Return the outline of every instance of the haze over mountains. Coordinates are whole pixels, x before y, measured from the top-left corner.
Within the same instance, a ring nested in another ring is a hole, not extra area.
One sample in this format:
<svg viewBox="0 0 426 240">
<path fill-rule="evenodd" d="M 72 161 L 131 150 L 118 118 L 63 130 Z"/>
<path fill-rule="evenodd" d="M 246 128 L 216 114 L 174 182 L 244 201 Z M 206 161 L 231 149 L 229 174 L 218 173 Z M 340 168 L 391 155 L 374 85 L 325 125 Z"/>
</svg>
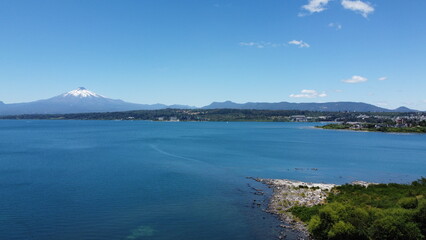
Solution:
<svg viewBox="0 0 426 240">
<path fill-rule="evenodd" d="M 194 109 L 195 107 L 184 105 L 144 104 L 129 103 L 118 99 L 110 99 L 81 87 L 63 94 L 47 99 L 24 103 L 5 104 L 0 101 L 0 115 L 38 114 L 54 114 L 77 113 L 100 112 L 110 112 L 136 110 L 153 110 L 170 108 L 181 109 Z M 216 109 L 220 108 L 235 109 L 279 110 L 297 110 L 320 111 L 345 111 L 368 112 L 409 112 L 416 111 L 405 107 L 401 107 L 393 110 L 379 107 L 370 104 L 359 102 L 340 102 L 318 103 L 294 103 L 284 102 L 274 103 L 252 102 L 241 104 L 228 101 L 224 102 L 214 102 L 207 106 L 201 108 L 206 109 Z"/>
</svg>

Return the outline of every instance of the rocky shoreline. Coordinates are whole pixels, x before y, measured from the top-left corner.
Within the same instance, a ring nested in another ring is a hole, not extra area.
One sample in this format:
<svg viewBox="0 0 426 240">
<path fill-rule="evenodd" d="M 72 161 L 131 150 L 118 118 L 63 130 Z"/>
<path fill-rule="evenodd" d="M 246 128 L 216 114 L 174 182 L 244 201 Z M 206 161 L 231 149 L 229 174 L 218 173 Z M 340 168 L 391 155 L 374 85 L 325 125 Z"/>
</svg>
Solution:
<svg viewBox="0 0 426 240">
<path fill-rule="evenodd" d="M 335 184 L 311 183 L 282 179 L 266 179 L 249 177 L 248 178 L 266 185 L 274 191 L 269 201 L 267 212 L 277 215 L 281 221 L 281 227 L 297 232 L 298 239 L 312 239 L 305 224 L 294 217 L 288 210 L 293 207 L 298 206 L 312 206 L 325 203 L 327 196 L 334 187 L 339 186 Z M 360 181 L 350 183 L 353 184 L 367 186 L 374 183 L 371 183 Z M 285 233 L 279 235 L 279 239 L 285 239 Z"/>
</svg>

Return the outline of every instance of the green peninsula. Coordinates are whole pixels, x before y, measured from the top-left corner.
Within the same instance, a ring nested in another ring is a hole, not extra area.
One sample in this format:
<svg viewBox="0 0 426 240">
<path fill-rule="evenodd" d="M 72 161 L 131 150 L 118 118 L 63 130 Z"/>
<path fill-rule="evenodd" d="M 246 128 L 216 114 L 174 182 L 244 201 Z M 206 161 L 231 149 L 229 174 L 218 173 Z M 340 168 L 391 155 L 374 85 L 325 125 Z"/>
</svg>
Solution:
<svg viewBox="0 0 426 240">
<path fill-rule="evenodd" d="M 396 240 L 425 239 L 426 233 L 426 178 L 421 178 L 410 185 L 400 184 L 371 184 L 367 186 L 349 184 L 337 186 L 330 191 L 325 204 L 313 206 L 296 206 L 288 210 L 294 215 L 308 225 L 308 229 L 314 238 L 318 240 L 329 239 L 356 239 L 360 240 L 375 239 L 391 239 Z"/>
<path fill-rule="evenodd" d="M 426 239 L 426 178 L 422 178 L 409 184 L 381 184 L 356 181 L 349 184 L 341 185 L 318 183 L 311 183 L 282 179 L 266 179 L 252 178 L 257 181 L 266 184 L 273 189 L 273 194 L 269 202 L 268 211 L 277 215 L 285 223 L 291 223 L 291 228 L 300 232 L 305 235 L 305 239 L 326 240 L 371 240 L 375 239 L 386 240 L 419 240 Z"/>
<path fill-rule="evenodd" d="M 383 132 L 406 133 L 426 133 L 426 126 L 424 121 L 418 125 L 414 126 L 410 126 L 388 125 L 381 124 L 365 123 L 338 123 L 328 124 L 323 126 L 319 126 L 319 128 L 325 129 L 342 130 L 365 131 L 376 132 Z"/>
</svg>

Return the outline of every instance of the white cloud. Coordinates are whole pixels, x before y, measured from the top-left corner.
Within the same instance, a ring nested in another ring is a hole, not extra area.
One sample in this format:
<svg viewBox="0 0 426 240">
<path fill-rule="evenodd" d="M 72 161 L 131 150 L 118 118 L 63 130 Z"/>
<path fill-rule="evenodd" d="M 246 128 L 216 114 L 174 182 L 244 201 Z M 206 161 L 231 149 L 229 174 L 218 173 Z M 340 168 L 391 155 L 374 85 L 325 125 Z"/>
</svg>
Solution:
<svg viewBox="0 0 426 240">
<path fill-rule="evenodd" d="M 369 2 L 363 2 L 359 0 L 342 0 L 341 5 L 346 9 L 356 12 L 360 14 L 364 17 L 368 17 L 368 14 L 374 12 L 374 9 Z"/>
<path fill-rule="evenodd" d="M 273 48 L 284 47 L 288 45 L 284 43 L 279 43 L 265 42 L 261 41 L 263 42 L 240 42 L 239 45 L 244 47 L 248 47 L 261 48 L 259 49 L 266 48 Z M 301 40 L 300 41 L 296 40 L 291 40 L 293 41 L 289 41 L 288 44 L 300 46 L 298 47 L 302 48 L 309 48 L 310 46 L 309 44 Z"/>
<path fill-rule="evenodd" d="M 239 44 L 240 46 L 251 47 L 259 48 L 272 47 L 281 47 L 286 45 L 284 44 L 279 43 L 263 42 L 240 42 Z"/>
<path fill-rule="evenodd" d="M 311 46 L 308 43 L 304 42 L 301 40 L 300 41 L 296 40 L 293 40 L 288 42 L 290 44 L 299 46 L 301 48 L 308 48 Z"/>
<path fill-rule="evenodd" d="M 240 42 L 239 45 L 241 46 L 254 47 L 263 48 L 263 45 L 259 44 L 261 43 L 253 42 Z"/>
<path fill-rule="evenodd" d="M 368 79 L 364 77 L 355 75 L 356 76 L 352 76 L 352 78 L 343 80 L 342 81 L 346 83 L 357 83 L 366 82 Z"/>
<path fill-rule="evenodd" d="M 315 90 L 307 90 L 305 89 L 300 92 L 301 93 L 295 94 L 288 95 L 290 96 L 288 97 L 295 98 L 314 98 L 321 97 L 325 97 L 328 95 L 324 92 L 320 93 Z"/>
<path fill-rule="evenodd" d="M 307 4 L 302 6 L 303 9 L 308 11 L 310 13 L 316 13 L 321 12 L 327 9 L 325 7 L 329 2 L 331 0 L 309 0 Z M 303 16 L 303 14 L 299 14 L 299 16 Z"/>
<path fill-rule="evenodd" d="M 334 22 L 328 24 L 328 26 L 332 28 L 336 28 L 334 29 L 338 30 L 342 29 L 342 25 L 338 23 L 332 23 Z"/>
<path fill-rule="evenodd" d="M 387 77 L 381 77 L 377 79 L 380 81 L 384 81 L 388 79 Z"/>
</svg>

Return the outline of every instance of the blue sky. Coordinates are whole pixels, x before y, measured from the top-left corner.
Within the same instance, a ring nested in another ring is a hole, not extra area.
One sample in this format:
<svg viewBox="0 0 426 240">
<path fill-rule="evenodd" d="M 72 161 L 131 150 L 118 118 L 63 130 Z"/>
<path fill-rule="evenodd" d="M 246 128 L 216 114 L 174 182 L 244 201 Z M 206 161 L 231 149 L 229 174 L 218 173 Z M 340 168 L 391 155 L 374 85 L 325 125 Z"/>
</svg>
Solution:
<svg viewBox="0 0 426 240">
<path fill-rule="evenodd" d="M 0 0 L 0 101 L 7 103 L 31 101 L 51 97 L 81 86 L 108 97 L 139 103 L 185 104 L 199 106 L 206 105 L 213 101 L 231 100 L 237 102 L 259 101 L 268 102 L 290 101 L 298 102 L 361 101 L 389 108 L 395 108 L 402 105 L 426 111 L 426 13 L 426 1 L 422 0 L 361 0 L 181 0 L 177 1 L 155 0 L 110 1 L 104 0 L 54 0 L 48 1 Z"/>
</svg>

